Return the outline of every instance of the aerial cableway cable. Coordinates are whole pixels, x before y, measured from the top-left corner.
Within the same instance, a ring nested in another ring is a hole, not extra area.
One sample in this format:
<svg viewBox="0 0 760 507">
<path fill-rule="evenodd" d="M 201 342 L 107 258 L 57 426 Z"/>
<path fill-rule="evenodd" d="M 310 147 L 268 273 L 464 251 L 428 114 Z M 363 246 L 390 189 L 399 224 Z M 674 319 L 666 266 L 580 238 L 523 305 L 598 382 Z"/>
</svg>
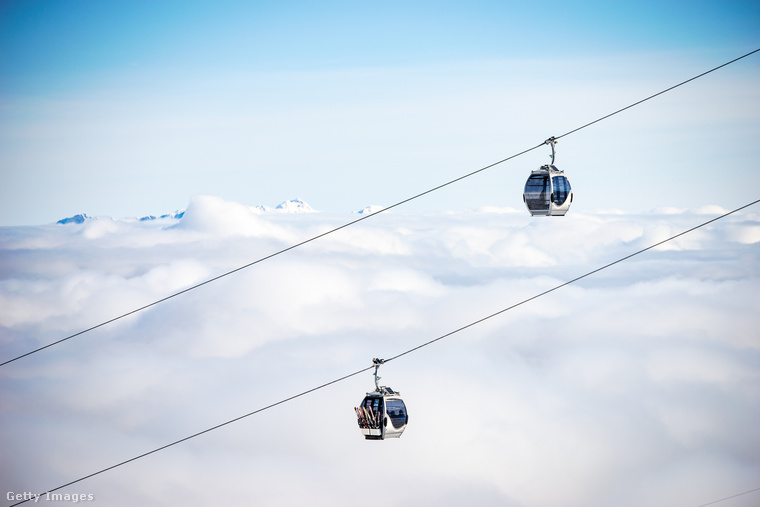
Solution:
<svg viewBox="0 0 760 507">
<path fill-rule="evenodd" d="M 735 209 L 635 252 L 533 296 L 431 340 L 384 360 L 384 363 L 394 360 L 430 345 L 506 312 L 606 269 L 664 244 L 756 204 L 760 203 L 759 199 Z M 39 495 L 46 495 L 53 492 L 160 451 L 259 413 L 355 376 L 375 368 L 374 364 L 372 365 L 289 397 L 235 418 L 206 429 L 121 462 L 49 490 Z M 29 500 L 24 500 L 11 506 L 21 505 Z"/>
<path fill-rule="evenodd" d="M 755 492 L 760 491 L 760 488 L 755 488 L 755 489 L 736 494 L 728 497 L 717 500 L 704 504 L 700 505 L 696 507 L 705 507 L 723 502 L 734 498 Z"/>
<path fill-rule="evenodd" d="M 537 145 L 483 167 L 417 194 L 370 214 L 366 215 L 320 234 L 239 267 L 226 272 L 135 309 L 63 338 L 0 363 L 0 367 L 5 365 L 109 324 L 126 317 L 147 309 L 188 292 L 206 285 L 284 253 L 351 226 L 385 211 L 392 209 L 475 175 L 544 146 L 546 142 L 544 141 Z M 755 50 L 679 83 L 627 106 L 553 138 L 558 139 L 567 136 L 665 93 L 729 65 L 760 51 L 759 47 Z"/>
</svg>

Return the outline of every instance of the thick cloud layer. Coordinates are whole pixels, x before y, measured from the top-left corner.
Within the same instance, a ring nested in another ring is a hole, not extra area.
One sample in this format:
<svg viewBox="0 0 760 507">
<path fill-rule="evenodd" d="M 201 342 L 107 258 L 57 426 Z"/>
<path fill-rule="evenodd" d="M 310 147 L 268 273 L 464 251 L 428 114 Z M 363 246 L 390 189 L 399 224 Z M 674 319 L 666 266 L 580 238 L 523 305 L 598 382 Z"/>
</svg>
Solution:
<svg viewBox="0 0 760 507">
<path fill-rule="evenodd" d="M 354 505 L 383 499 L 396 505 L 617 506 L 695 506 L 757 487 L 760 471 L 760 341 L 756 317 L 760 311 L 760 217 L 752 207 L 382 366 L 383 383 L 403 392 L 410 414 L 409 428 L 398 441 L 364 442 L 355 423 L 353 408 L 375 384 L 367 372 L 84 481 L 59 492 L 93 494 L 99 505 Z M 524 211 L 494 208 L 427 216 L 387 212 L 1 368 L 0 398 L 2 405 L 0 488 L 5 493 L 42 492 L 371 365 L 372 357 L 392 357 L 725 212 L 710 206 L 692 210 L 663 209 L 640 215 L 572 212 L 563 218 L 531 219 Z M 77 332 L 350 221 L 358 215 L 263 213 L 244 205 L 207 196 L 193 199 L 183 219 L 133 220 L 91 219 L 82 224 L 0 228 L 0 341 L 4 360 Z M 758 495 L 745 495 L 724 505 L 756 505 Z"/>
</svg>

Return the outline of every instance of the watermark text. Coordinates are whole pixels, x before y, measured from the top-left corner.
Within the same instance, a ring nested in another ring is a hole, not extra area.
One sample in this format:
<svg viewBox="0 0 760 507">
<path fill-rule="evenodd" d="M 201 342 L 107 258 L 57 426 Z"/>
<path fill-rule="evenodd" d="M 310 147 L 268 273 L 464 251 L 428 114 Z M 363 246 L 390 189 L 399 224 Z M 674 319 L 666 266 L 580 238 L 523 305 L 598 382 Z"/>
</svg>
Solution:
<svg viewBox="0 0 760 507">
<path fill-rule="evenodd" d="M 52 501 L 76 503 L 83 502 L 94 501 L 95 497 L 94 494 L 59 493 L 52 493 L 36 494 L 32 492 L 23 492 L 19 493 L 15 492 L 8 492 L 6 495 L 6 499 L 10 501 L 32 501 L 36 503 L 40 501 Z"/>
</svg>

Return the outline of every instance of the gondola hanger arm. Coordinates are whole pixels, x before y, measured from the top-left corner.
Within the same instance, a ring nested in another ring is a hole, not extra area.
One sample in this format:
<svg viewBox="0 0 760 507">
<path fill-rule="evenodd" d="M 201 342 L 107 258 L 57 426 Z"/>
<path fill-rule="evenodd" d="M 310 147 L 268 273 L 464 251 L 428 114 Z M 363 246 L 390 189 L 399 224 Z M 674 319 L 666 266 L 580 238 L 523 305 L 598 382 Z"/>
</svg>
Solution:
<svg viewBox="0 0 760 507">
<path fill-rule="evenodd" d="M 373 363 L 375 367 L 375 371 L 374 373 L 376 389 L 379 393 L 381 390 L 379 384 L 379 380 L 382 378 L 378 376 L 378 372 L 379 366 L 385 362 L 385 360 L 376 358 L 373 358 Z"/>
<path fill-rule="evenodd" d="M 552 165 L 554 165 L 555 161 L 556 152 L 555 151 L 555 146 L 558 142 L 556 138 L 552 136 L 544 142 L 544 144 L 548 144 L 551 146 L 552 152 L 551 157 L 552 161 Z"/>
</svg>

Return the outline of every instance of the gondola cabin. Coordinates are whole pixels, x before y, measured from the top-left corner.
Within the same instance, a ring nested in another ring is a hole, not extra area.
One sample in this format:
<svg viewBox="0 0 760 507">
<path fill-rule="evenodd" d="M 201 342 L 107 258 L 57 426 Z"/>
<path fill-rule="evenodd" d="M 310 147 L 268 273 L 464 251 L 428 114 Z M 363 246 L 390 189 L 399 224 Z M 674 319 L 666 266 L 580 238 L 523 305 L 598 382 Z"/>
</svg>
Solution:
<svg viewBox="0 0 760 507">
<path fill-rule="evenodd" d="M 573 199 L 573 194 L 570 184 L 563 171 L 558 170 L 554 165 L 544 165 L 540 169 L 532 171 L 525 185 L 523 199 L 529 212 L 533 216 L 564 216 L 568 211 Z"/>
<path fill-rule="evenodd" d="M 376 390 L 367 394 L 360 405 L 355 410 L 359 427 L 366 440 L 383 440 L 387 438 L 399 438 L 404 431 L 408 422 L 408 415 L 406 407 L 400 393 L 386 386 L 379 386 L 378 368 L 385 360 L 373 358 L 375 384 Z"/>
<path fill-rule="evenodd" d="M 355 408 L 359 427 L 366 440 L 383 440 L 387 438 L 399 438 L 404 431 L 408 422 L 408 415 L 406 407 L 400 394 L 387 387 L 381 387 L 380 391 L 367 393 L 360 406 Z"/>
</svg>

